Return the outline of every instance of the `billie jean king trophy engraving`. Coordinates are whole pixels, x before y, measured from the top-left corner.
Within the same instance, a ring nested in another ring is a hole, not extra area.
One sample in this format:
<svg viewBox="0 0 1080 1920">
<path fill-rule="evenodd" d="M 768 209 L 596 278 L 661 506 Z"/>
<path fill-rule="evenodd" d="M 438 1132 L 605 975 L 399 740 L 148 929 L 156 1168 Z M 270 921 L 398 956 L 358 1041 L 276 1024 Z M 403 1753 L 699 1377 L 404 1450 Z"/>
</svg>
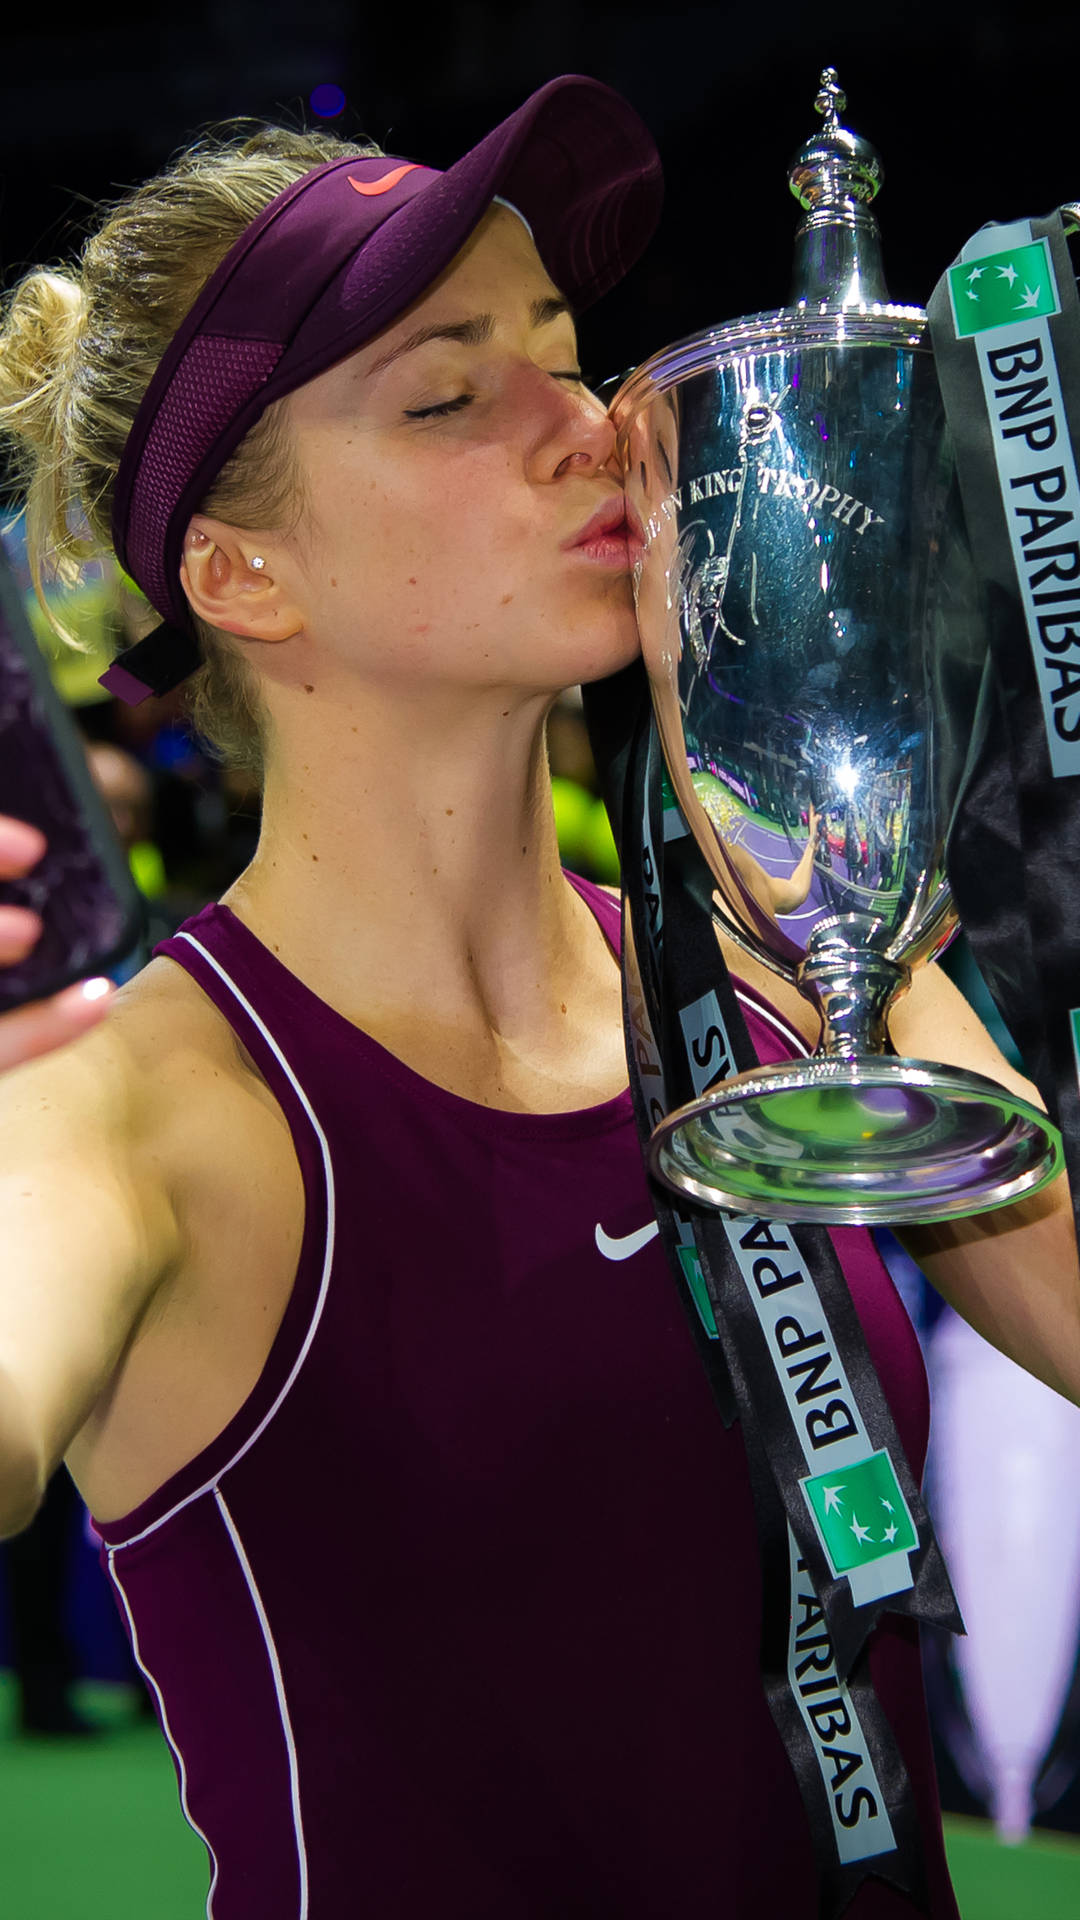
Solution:
<svg viewBox="0 0 1080 1920">
<path fill-rule="evenodd" d="M 944 847 L 963 772 L 986 648 L 979 599 L 923 310 L 891 305 L 882 278 L 877 225 L 868 208 L 882 177 L 874 149 L 837 123 L 845 101 L 829 68 L 816 103 L 826 124 L 797 154 L 789 180 L 802 205 L 792 306 L 685 339 L 653 357 L 625 382 L 612 405 L 629 498 L 647 533 L 635 577 L 638 623 L 664 757 L 677 803 L 714 875 L 716 918 L 732 939 L 804 992 L 822 1016 L 815 1056 L 741 1074 L 667 1116 L 653 1132 L 651 1170 L 678 1193 L 739 1212 L 824 1224 L 940 1220 L 1002 1205 L 1045 1184 L 1061 1166 L 1060 1135 L 1039 1111 L 982 1075 L 894 1055 L 886 1013 L 916 967 L 944 950 L 958 923 L 945 876 Z"/>
</svg>

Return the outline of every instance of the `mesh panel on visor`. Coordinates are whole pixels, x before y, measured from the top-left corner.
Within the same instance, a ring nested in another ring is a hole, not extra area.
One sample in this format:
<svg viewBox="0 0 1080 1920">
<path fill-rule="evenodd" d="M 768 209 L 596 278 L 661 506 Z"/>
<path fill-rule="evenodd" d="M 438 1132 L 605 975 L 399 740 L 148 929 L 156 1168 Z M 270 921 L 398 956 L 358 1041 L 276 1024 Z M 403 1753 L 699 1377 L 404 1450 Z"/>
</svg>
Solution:
<svg viewBox="0 0 1080 1920">
<path fill-rule="evenodd" d="M 235 416 L 238 399 L 246 397 L 259 382 L 269 377 L 284 349 L 273 342 L 236 340 L 210 335 L 192 341 L 166 392 L 148 434 L 140 462 L 140 509 L 138 533 L 132 529 L 129 565 L 155 607 L 168 608 L 171 592 L 163 564 L 169 516 L 183 488 L 213 443 Z"/>
</svg>

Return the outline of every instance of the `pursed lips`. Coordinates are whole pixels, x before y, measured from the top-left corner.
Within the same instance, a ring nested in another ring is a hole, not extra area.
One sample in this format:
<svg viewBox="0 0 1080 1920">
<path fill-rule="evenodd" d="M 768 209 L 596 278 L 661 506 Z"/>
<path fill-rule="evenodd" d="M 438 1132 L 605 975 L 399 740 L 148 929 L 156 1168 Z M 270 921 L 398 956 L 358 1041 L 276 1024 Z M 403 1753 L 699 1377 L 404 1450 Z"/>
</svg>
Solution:
<svg viewBox="0 0 1080 1920">
<path fill-rule="evenodd" d="M 563 549 L 569 551 L 606 539 L 619 539 L 626 542 L 629 558 L 633 559 L 635 549 L 640 551 L 643 545 L 643 530 L 633 509 L 622 495 L 605 501 L 578 533 L 562 543 Z"/>
</svg>

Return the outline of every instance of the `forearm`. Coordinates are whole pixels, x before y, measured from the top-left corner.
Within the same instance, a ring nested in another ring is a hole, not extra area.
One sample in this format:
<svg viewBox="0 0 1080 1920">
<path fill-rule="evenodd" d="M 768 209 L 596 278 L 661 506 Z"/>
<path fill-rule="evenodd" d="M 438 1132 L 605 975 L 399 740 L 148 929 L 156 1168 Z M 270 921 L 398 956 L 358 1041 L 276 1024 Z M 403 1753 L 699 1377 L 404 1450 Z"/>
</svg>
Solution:
<svg viewBox="0 0 1080 1920">
<path fill-rule="evenodd" d="M 769 876 L 770 903 L 775 914 L 795 912 L 806 900 L 813 876 L 814 843 L 812 838 L 807 844 L 798 864 L 786 880 L 775 876 Z"/>
<path fill-rule="evenodd" d="M 895 1228 L 896 1234 L 936 1290 L 989 1342 L 1069 1400 L 1080 1405 L 1080 1274 L 1069 1185 L 1063 1174 L 1039 1194 L 994 1211 L 948 1223 Z"/>
</svg>

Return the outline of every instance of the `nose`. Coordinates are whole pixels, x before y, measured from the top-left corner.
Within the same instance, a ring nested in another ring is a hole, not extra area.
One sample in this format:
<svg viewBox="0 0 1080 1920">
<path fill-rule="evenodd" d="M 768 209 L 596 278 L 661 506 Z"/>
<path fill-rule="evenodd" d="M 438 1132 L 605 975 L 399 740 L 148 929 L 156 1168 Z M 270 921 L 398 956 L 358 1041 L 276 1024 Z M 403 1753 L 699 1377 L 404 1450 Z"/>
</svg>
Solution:
<svg viewBox="0 0 1080 1920">
<path fill-rule="evenodd" d="M 584 388 L 557 381 L 537 370 L 544 385 L 539 401 L 538 436 L 533 449 L 532 460 L 536 478 L 556 480 L 569 472 L 598 472 L 613 465 L 615 457 L 615 431 L 601 402 Z"/>
</svg>

